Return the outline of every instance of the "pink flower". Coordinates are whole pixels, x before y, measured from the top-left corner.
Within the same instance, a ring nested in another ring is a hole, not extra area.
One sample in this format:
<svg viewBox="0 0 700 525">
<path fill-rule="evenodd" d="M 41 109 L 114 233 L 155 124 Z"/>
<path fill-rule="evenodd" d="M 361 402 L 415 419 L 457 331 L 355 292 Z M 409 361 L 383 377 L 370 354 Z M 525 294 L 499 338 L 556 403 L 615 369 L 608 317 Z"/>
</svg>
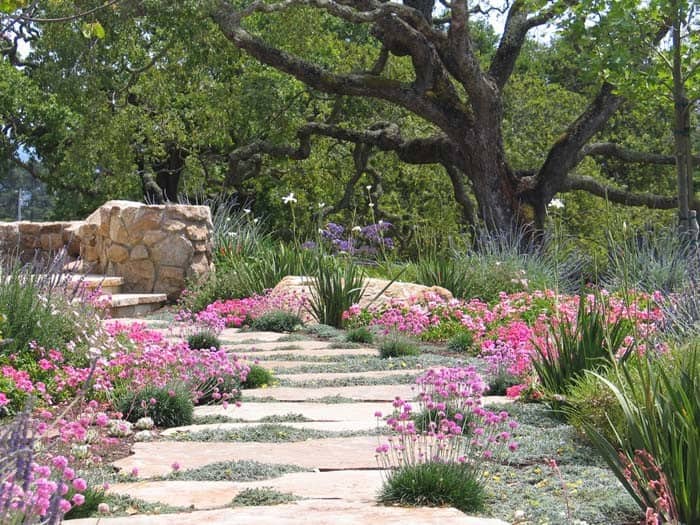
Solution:
<svg viewBox="0 0 700 525">
<path fill-rule="evenodd" d="M 173 462 L 171 466 L 172 470 L 177 472 L 178 471 L 179 471 L 181 467 L 179 463 L 177 462 Z"/>
<path fill-rule="evenodd" d="M 83 504 L 85 500 L 85 499 L 84 495 L 77 493 L 78 494 L 74 494 L 71 500 L 72 501 L 74 505 L 79 506 Z"/>
<path fill-rule="evenodd" d="M 131 471 L 131 476 L 136 477 L 138 477 L 139 471 L 140 470 L 136 467 L 133 467 Z"/>
<path fill-rule="evenodd" d="M 81 492 L 87 489 L 87 485 L 86 481 L 82 478 L 75 478 L 72 483 L 74 489 Z"/>
</svg>

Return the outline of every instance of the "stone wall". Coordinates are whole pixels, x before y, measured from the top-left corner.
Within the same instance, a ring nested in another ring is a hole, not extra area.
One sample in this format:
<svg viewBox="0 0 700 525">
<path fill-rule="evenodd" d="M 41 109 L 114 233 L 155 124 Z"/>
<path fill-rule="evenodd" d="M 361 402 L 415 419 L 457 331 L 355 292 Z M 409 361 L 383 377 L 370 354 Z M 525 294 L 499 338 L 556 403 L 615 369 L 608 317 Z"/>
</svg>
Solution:
<svg viewBox="0 0 700 525">
<path fill-rule="evenodd" d="M 123 292 L 164 293 L 172 300 L 176 299 L 184 289 L 186 279 L 207 274 L 212 268 L 212 236 L 213 228 L 210 209 L 205 206 L 173 205 L 148 205 L 127 201 L 108 201 L 84 221 L 35 223 L 31 222 L 0 223 L 0 253 L 19 254 L 23 262 L 51 255 L 65 247 L 71 259 L 80 258 L 82 271 L 122 277 L 124 281 Z"/>
<path fill-rule="evenodd" d="M 212 268 L 212 233 L 213 229 L 210 209 L 205 206 L 175 205 L 149 205 L 126 201 L 109 201 L 88 217 L 77 233 L 81 243 L 80 253 L 84 263 L 96 272 L 123 277 L 125 292 L 166 293 L 171 300 L 176 299 L 184 288 L 186 279 L 208 273 Z"/>
<path fill-rule="evenodd" d="M 80 252 L 80 243 L 77 237 L 77 231 L 82 222 L 75 221 L 71 222 L 34 222 L 22 221 L 8 223 L 0 222 L 0 253 L 9 255 L 18 256 L 23 263 L 27 263 L 36 259 L 44 259 L 52 256 L 65 247 L 70 257 L 77 257 Z"/>
</svg>

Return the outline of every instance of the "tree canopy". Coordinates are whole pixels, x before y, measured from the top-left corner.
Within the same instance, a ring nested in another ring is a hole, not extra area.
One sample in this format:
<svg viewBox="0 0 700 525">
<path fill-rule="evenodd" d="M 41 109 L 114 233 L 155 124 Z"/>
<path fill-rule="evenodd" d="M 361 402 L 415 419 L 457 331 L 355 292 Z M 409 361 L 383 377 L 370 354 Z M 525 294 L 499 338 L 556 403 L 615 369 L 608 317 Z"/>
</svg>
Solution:
<svg viewBox="0 0 700 525">
<path fill-rule="evenodd" d="M 516 0 L 510 3 L 353 0 L 299 0 L 239 2 L 36 2 L 27 7 L 7 0 L 0 5 L 4 15 L 0 109 L 4 155 L 20 163 L 29 154 L 49 167 L 41 175 L 55 188 L 80 188 L 86 210 L 106 196 L 136 197 L 143 192 L 152 199 L 174 199 L 178 191 L 237 191 L 243 199 L 254 199 L 263 210 L 293 181 L 308 188 L 308 208 L 325 203 L 310 214 L 323 216 L 366 204 L 359 189 L 370 185 L 380 218 L 402 220 L 402 206 L 420 207 L 434 192 L 441 202 L 451 199 L 456 220 L 464 224 L 482 223 L 496 231 L 531 222 L 542 228 L 548 205 L 557 193 L 584 191 L 617 203 L 671 210 L 679 205 L 670 169 L 676 162 L 671 125 L 673 110 L 662 97 L 673 12 L 683 13 L 683 76 L 690 110 L 697 85 L 697 3 Z M 500 35 L 490 26 L 497 12 L 504 24 Z M 30 43 L 26 57 L 17 50 L 20 41 Z M 530 39 L 530 33 L 543 29 L 547 38 Z M 690 180 L 697 160 L 690 155 Z"/>
</svg>

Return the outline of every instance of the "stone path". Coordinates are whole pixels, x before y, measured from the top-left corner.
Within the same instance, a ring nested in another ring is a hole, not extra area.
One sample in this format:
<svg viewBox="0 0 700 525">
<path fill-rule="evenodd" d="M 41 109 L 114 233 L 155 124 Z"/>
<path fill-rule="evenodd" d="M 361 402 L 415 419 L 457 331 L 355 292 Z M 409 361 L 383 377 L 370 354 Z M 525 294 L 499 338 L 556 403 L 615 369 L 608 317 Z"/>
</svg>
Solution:
<svg viewBox="0 0 700 525">
<path fill-rule="evenodd" d="M 227 331 L 221 337 L 228 351 L 279 372 L 275 375 L 287 385 L 363 381 L 374 384 L 312 387 L 278 386 L 244 391 L 242 407 L 202 406 L 195 409 L 196 424 L 163 431 L 157 441 L 133 444 L 133 454 L 114 463 L 115 467 L 126 473 L 137 471 L 138 482 L 112 484 L 110 493 L 130 496 L 150 503 L 188 508 L 189 512 L 98 519 L 101 525 L 172 525 L 245 523 L 260 524 L 361 524 L 365 523 L 400 524 L 465 524 L 504 525 L 501 521 L 468 517 L 455 509 L 394 507 L 377 505 L 375 499 L 382 482 L 382 473 L 376 468 L 375 449 L 378 443 L 375 412 L 390 413 L 396 396 L 411 400 L 415 394 L 411 384 L 391 384 L 402 376 L 420 374 L 423 370 L 402 368 L 383 371 L 311 373 L 292 373 L 307 364 L 320 369 L 336 366 L 349 355 L 378 356 L 376 348 L 331 348 L 331 343 L 309 339 L 289 341 L 282 333 Z M 173 463 L 178 463 L 182 476 L 189 470 L 229 461 L 254 461 L 263 463 L 295 465 L 310 472 L 295 472 L 259 481 L 190 481 L 153 479 L 173 473 Z M 233 507 L 231 501 L 244 490 L 264 487 L 295 495 L 298 501 L 276 505 L 249 507 Z M 96 518 L 70 521 L 77 525 L 98 524 Z M 287 433 L 302 433 L 297 441 L 288 441 Z"/>
</svg>

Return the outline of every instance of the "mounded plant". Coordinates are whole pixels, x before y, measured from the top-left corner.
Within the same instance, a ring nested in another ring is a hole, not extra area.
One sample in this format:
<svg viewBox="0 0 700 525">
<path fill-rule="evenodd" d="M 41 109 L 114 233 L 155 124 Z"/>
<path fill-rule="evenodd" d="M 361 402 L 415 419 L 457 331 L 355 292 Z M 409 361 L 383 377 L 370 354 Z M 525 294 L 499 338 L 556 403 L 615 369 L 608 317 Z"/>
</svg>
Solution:
<svg viewBox="0 0 700 525">
<path fill-rule="evenodd" d="M 420 348 L 415 342 L 405 337 L 394 335 L 385 338 L 381 343 L 379 347 L 380 358 L 390 358 L 408 356 L 412 356 L 420 354 Z"/>
<path fill-rule="evenodd" d="M 347 331 L 345 338 L 347 342 L 366 344 L 371 344 L 374 340 L 374 334 L 368 327 L 360 326 L 361 327 L 354 328 Z"/>
<path fill-rule="evenodd" d="M 378 500 L 383 503 L 422 506 L 449 506 L 465 512 L 471 512 L 483 510 L 486 494 L 484 487 L 472 469 L 460 463 L 451 463 L 429 462 L 405 466 L 391 473 L 386 480 L 378 495 Z"/>
<path fill-rule="evenodd" d="M 447 346 L 450 351 L 461 353 L 465 353 L 473 350 L 474 340 L 473 336 L 471 332 L 461 331 L 452 337 L 448 342 Z"/>
<path fill-rule="evenodd" d="M 220 348 L 222 343 L 215 333 L 210 330 L 205 330 L 190 335 L 188 338 L 188 344 L 191 349 L 211 349 L 213 348 L 217 350 Z"/>
<path fill-rule="evenodd" d="M 147 386 L 135 392 L 127 391 L 118 396 L 115 406 L 124 415 L 125 419 L 133 423 L 144 417 L 150 417 L 158 427 L 168 428 L 192 424 L 194 406 L 189 392 L 180 386 L 167 386 L 163 387 Z"/>
<path fill-rule="evenodd" d="M 241 388 L 246 389 L 254 389 L 272 385 L 274 381 L 274 376 L 269 370 L 259 365 L 252 364 L 245 380 L 241 385 Z"/>
<path fill-rule="evenodd" d="M 282 310 L 275 310 L 265 313 L 260 316 L 251 320 L 249 325 L 252 330 L 279 332 L 291 332 L 297 330 L 302 327 L 304 323 L 300 316 L 296 314 Z"/>
</svg>

